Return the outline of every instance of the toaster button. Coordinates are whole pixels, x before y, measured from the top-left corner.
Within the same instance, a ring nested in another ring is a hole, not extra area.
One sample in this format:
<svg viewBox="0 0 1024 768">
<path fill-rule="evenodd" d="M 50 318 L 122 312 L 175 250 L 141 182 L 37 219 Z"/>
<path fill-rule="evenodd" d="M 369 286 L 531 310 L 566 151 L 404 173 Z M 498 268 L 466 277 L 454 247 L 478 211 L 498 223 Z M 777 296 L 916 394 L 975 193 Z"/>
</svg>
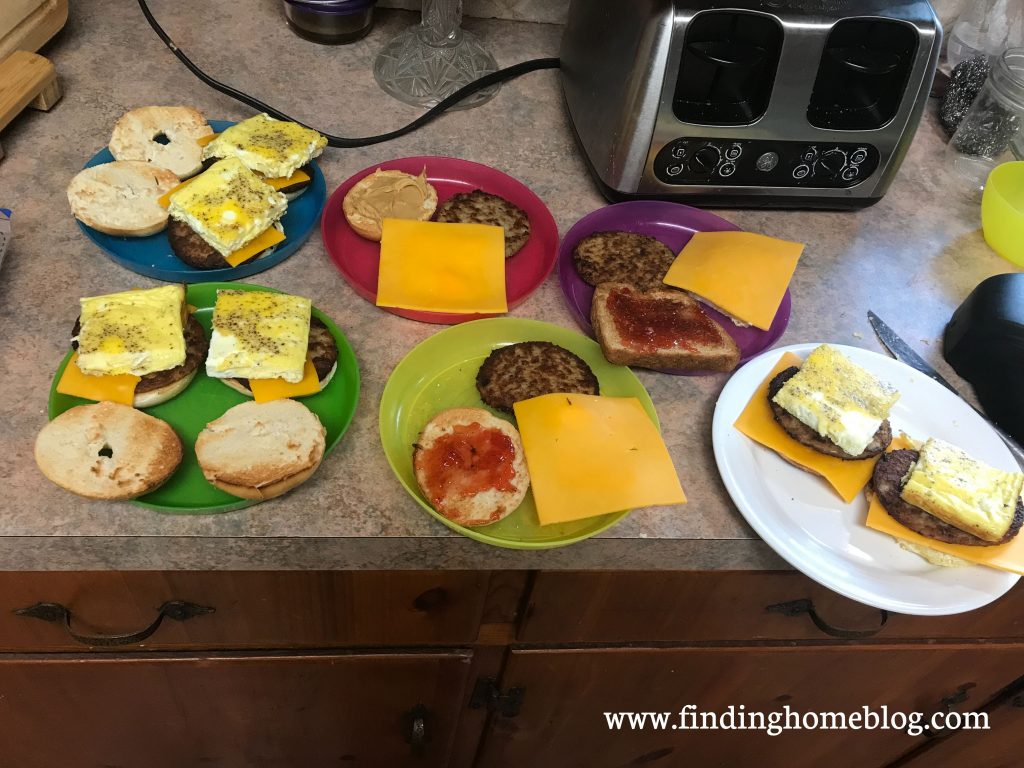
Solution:
<svg viewBox="0 0 1024 768">
<path fill-rule="evenodd" d="M 724 153 L 726 160 L 735 161 L 741 157 L 743 150 L 742 145 L 735 143 L 726 149 L 725 153 Z M 724 175 L 724 168 L 723 171 L 723 176 Z"/>
<path fill-rule="evenodd" d="M 736 165 L 731 162 L 727 162 L 722 165 L 719 170 L 719 174 L 723 177 L 728 177 L 734 174 L 736 170 Z"/>
<path fill-rule="evenodd" d="M 690 170 L 699 174 L 711 174 L 717 166 L 721 158 L 721 154 L 719 149 L 712 145 L 705 145 L 696 151 L 693 155 L 689 163 Z"/>
<path fill-rule="evenodd" d="M 686 145 L 682 143 L 678 143 L 671 147 L 670 152 L 671 157 L 677 160 L 685 159 L 687 153 L 686 150 Z"/>
<path fill-rule="evenodd" d="M 818 153 L 815 146 L 809 146 L 803 150 L 800 156 L 801 161 L 806 164 L 809 165 L 813 164 L 818 157 Z"/>
<path fill-rule="evenodd" d="M 868 158 L 868 150 L 864 148 L 857 148 L 850 154 L 849 161 L 851 164 L 858 165 Z"/>
<path fill-rule="evenodd" d="M 792 174 L 794 179 L 801 180 L 805 178 L 810 174 L 811 170 L 809 165 L 805 164 L 800 164 L 794 168 Z"/>
<path fill-rule="evenodd" d="M 833 176 L 841 172 L 846 164 L 846 154 L 837 148 L 824 152 L 819 161 L 818 166 L 828 175 Z"/>
<path fill-rule="evenodd" d="M 849 182 L 856 178 L 859 174 L 860 169 L 855 165 L 850 165 L 841 172 L 841 180 Z"/>
</svg>

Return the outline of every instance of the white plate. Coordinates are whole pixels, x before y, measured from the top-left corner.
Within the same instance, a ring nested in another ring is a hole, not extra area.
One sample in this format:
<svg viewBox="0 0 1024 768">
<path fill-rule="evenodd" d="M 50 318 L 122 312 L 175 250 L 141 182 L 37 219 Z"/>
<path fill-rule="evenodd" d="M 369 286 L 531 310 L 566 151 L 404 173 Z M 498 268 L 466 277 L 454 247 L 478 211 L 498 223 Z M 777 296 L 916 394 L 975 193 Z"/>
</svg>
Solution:
<svg viewBox="0 0 1024 768">
<path fill-rule="evenodd" d="M 906 614 L 945 615 L 974 610 L 1002 596 L 1018 581 L 1019 575 L 982 566 L 947 568 L 934 566 L 898 546 L 891 536 L 870 529 L 864 524 L 868 504 L 863 495 L 845 505 L 824 480 L 799 469 L 736 430 L 733 425 L 751 397 L 785 351 L 804 357 L 820 344 L 803 344 L 773 349 L 748 362 L 733 375 L 721 393 L 714 415 L 712 436 L 716 461 L 726 488 L 747 522 L 782 558 L 809 577 L 843 595 L 874 607 Z M 969 405 L 930 378 L 889 357 L 853 347 L 832 344 L 848 358 L 898 389 L 902 395 L 889 416 L 895 436 L 902 430 L 915 439 L 938 437 L 959 446 L 977 459 L 1004 470 L 1020 471 L 1001 439 Z"/>
</svg>

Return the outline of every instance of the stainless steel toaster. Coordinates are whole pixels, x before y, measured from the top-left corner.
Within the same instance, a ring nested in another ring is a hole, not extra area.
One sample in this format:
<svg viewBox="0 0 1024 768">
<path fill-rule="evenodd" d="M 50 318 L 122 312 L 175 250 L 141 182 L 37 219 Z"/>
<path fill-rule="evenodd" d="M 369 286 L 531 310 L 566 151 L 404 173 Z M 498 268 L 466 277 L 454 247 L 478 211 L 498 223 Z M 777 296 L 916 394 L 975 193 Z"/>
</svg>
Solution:
<svg viewBox="0 0 1024 768">
<path fill-rule="evenodd" d="M 592 172 L 609 199 L 657 198 L 728 207 L 860 208 L 878 202 L 888 189 L 915 133 L 929 93 L 941 45 L 941 26 L 928 0 L 682 0 L 572 0 L 562 43 L 561 68 L 568 114 Z"/>
</svg>

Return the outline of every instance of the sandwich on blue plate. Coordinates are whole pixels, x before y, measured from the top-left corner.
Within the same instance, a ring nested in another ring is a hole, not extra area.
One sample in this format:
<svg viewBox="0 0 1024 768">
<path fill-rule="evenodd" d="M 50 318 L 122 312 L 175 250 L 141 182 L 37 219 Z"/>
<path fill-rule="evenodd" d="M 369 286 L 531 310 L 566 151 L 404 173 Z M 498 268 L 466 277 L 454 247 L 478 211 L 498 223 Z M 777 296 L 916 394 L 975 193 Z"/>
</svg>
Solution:
<svg viewBox="0 0 1024 768">
<path fill-rule="evenodd" d="M 321 154 L 327 143 L 326 139 L 317 132 L 296 123 L 276 120 L 263 113 L 230 127 L 218 135 L 203 148 L 203 160 L 234 157 L 286 195 L 289 201 L 303 193 L 310 185 L 313 173 L 308 164 Z"/>
<path fill-rule="evenodd" d="M 160 201 L 166 203 L 171 220 L 168 229 L 168 240 L 176 256 L 197 270 L 234 267 L 250 259 L 265 255 L 286 237 L 279 221 L 287 209 L 287 201 L 284 194 L 276 190 L 236 158 L 229 158 L 213 164 L 210 168 L 171 191 Z"/>
</svg>

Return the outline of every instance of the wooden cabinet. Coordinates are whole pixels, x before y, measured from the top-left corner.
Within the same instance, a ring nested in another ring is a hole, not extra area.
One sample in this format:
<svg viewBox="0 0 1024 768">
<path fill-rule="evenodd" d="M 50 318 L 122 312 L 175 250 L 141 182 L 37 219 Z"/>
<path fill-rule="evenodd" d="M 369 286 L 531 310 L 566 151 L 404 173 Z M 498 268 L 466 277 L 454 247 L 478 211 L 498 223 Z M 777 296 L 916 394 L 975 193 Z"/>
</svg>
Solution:
<svg viewBox="0 0 1024 768">
<path fill-rule="evenodd" d="M 86 659 L 62 656 L 0 657 L 0 765 L 30 768 L 125 766 L 156 768 L 214 767 L 225 768 L 344 766 L 380 768 L 408 765 L 440 768 L 448 765 L 472 658 L 468 650 L 420 653 L 251 655 L 93 656 Z"/>
<path fill-rule="evenodd" d="M 903 730 L 793 730 L 774 737 L 760 730 L 702 730 L 686 727 L 677 713 L 689 704 L 701 711 L 725 713 L 732 707 L 733 723 L 740 724 L 739 713 L 784 711 L 789 706 L 794 713 L 851 712 L 868 705 L 876 711 L 932 713 L 943 709 L 959 690 L 967 693 L 960 706 L 974 707 L 988 700 L 1024 669 L 1024 646 L 983 647 L 975 646 L 932 647 L 916 645 L 873 647 L 869 649 L 795 647 L 726 649 L 716 648 L 632 648 L 513 650 L 507 664 L 502 688 L 522 690 L 522 709 L 515 718 L 494 717 L 485 738 L 478 768 L 530 765 L 534 768 L 609 768 L 631 765 L 751 766 L 826 765 L 832 768 L 880 768 L 926 740 L 926 735 L 909 736 Z M 608 728 L 605 712 L 673 712 L 664 728 Z M 701 719 L 684 722 L 697 726 Z"/>
<path fill-rule="evenodd" d="M 250 768 L 305 766 L 418 766 L 454 768 L 620 768 L 624 766 L 714 765 L 718 768 L 823 764 L 833 768 L 936 768 L 950 764 L 995 768 L 1014 767 L 1022 707 L 1011 694 L 1024 686 L 1024 589 L 1017 588 L 989 607 L 961 616 L 933 618 L 891 615 L 848 601 L 794 572 L 194 572 L 0 573 L 0 768 L 212 766 Z M 909 735 L 899 730 L 788 730 L 774 737 L 758 730 L 673 728 L 686 705 L 711 713 L 775 713 L 854 712 L 865 706 L 892 712 L 990 711 L 991 731 Z M 99 636 L 134 632 L 148 626 L 168 601 L 186 601 L 204 609 L 184 621 L 172 614 L 145 640 L 104 647 Z M 609 729 L 605 712 L 670 713 L 665 727 Z M 70 612 L 69 624 L 27 616 L 21 610 L 42 603 L 52 604 L 44 613 L 59 620 L 57 604 Z"/>
</svg>

